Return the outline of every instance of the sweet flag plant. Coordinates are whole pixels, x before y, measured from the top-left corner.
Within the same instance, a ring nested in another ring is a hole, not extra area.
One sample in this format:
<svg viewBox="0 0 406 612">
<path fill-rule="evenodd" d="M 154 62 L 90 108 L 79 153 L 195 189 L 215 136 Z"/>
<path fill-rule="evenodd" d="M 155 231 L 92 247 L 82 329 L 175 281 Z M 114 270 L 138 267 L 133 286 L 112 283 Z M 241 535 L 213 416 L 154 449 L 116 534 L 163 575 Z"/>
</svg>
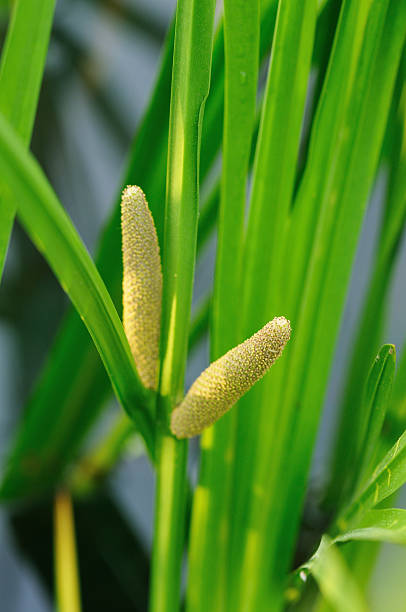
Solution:
<svg viewBox="0 0 406 612">
<path fill-rule="evenodd" d="M 406 231 L 406 2 L 399 0 L 179 0 L 166 38 L 155 87 L 129 153 L 128 165 L 93 259 L 29 146 L 50 35 L 65 40 L 58 14 L 53 35 L 54 0 L 16 0 L 0 10 L 10 15 L 0 66 L 0 271 L 4 262 L 15 217 L 48 264 L 72 304 L 24 410 L 12 412 L 16 424 L 7 445 L 0 483 L 0 500 L 11 512 L 21 547 L 40 574 L 44 551 L 54 555 L 55 598 L 59 612 L 108 609 L 165 612 L 379 611 L 376 592 L 393 612 L 406 609 L 406 586 L 397 578 L 393 560 L 377 564 L 382 542 L 406 545 L 406 514 L 399 492 L 406 480 L 406 357 L 400 330 L 393 337 L 393 306 L 404 312 L 404 275 L 398 273 Z M 124 516 L 110 483 L 121 460 L 145 454 L 155 475 L 153 539 L 146 548 Z M 363 287 L 349 290 L 362 228 L 374 192 L 380 211 L 371 261 L 362 271 Z M 194 282 L 207 248 L 215 255 L 214 275 L 201 301 L 192 307 Z M 185 371 L 202 339 L 208 340 L 209 355 L 191 386 L 185 384 Z M 347 342 L 341 379 L 337 380 L 334 356 L 341 330 Z M 142 88 L 135 65 L 126 66 L 126 77 Z M 108 420 L 103 412 L 115 395 L 117 412 Z M 357 316 L 349 330 L 346 303 Z M 128 3 L 122 3 L 119 19 L 125 19 Z M 149 18 L 137 20 L 137 27 L 148 26 Z"/>
</svg>

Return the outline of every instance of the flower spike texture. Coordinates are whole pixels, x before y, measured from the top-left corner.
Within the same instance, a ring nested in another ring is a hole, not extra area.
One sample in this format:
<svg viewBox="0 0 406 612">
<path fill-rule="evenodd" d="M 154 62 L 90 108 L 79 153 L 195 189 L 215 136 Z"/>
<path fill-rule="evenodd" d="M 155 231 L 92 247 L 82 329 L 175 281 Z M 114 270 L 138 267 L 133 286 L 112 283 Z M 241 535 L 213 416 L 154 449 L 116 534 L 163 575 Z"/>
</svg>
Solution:
<svg viewBox="0 0 406 612">
<path fill-rule="evenodd" d="M 138 186 L 127 186 L 122 195 L 121 206 L 123 264 L 123 325 L 134 359 L 140 379 L 145 387 L 156 390 L 158 380 L 159 346 L 161 318 L 162 282 L 161 264 L 158 240 L 155 226 L 143 191 Z"/>
<path fill-rule="evenodd" d="M 289 321 L 283 317 L 276 317 L 252 336 L 226 353 L 212 364 L 198 377 L 189 390 L 184 399 L 173 411 L 171 417 L 171 431 L 177 438 L 188 438 L 199 434 L 206 428 L 214 423 L 230 409 L 268 370 L 279 357 L 290 337 L 291 329 Z"/>
</svg>

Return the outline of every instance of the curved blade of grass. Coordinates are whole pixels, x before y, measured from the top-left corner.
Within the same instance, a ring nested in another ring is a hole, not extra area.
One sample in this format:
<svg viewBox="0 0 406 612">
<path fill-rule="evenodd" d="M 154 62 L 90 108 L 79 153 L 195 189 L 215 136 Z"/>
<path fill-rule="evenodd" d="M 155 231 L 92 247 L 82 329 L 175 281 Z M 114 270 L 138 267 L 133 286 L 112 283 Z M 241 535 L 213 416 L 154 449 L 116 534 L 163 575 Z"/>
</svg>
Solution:
<svg viewBox="0 0 406 612">
<path fill-rule="evenodd" d="M 371 461 L 375 455 L 379 440 L 392 389 L 392 385 L 395 372 L 396 358 L 396 354 L 395 345 L 383 345 L 372 366 L 367 383 L 364 403 L 366 410 L 360 410 L 364 415 L 365 422 L 361 427 L 360 437 L 359 435 L 360 447 L 354 465 L 360 466 L 357 470 L 358 474 L 357 482 L 362 482 L 370 467 Z"/>
<path fill-rule="evenodd" d="M 98 416 L 105 401 L 111 392 L 111 386 L 98 354 L 78 314 L 72 309 L 66 317 L 46 365 L 27 406 L 27 417 L 22 423 L 17 433 L 1 488 L 0 495 L 8 498 L 28 495 L 49 489 L 58 479 L 91 425 Z M 96 260 L 97 267 L 117 307 L 121 312 L 122 272 L 120 205 L 122 184 L 141 184 L 146 191 L 157 229 L 162 241 L 163 216 L 170 92 L 174 31 L 172 27 L 169 32 L 154 93 L 129 155 L 128 167 L 120 187 L 112 215 L 102 235 Z M 35 456 L 35 468 L 27 472 L 23 465 L 30 463 L 30 456 Z M 59 411 L 52 409 L 58 404 Z M 62 370 L 65 377 L 59 377 Z"/>
<path fill-rule="evenodd" d="M 337 529 L 342 532 L 355 525 L 362 518 L 366 511 L 370 509 L 395 492 L 406 482 L 406 431 L 397 441 L 374 470 L 372 475 L 364 486 L 357 494 L 349 505 L 338 519 L 336 523 Z"/>
<path fill-rule="evenodd" d="M 387 344 L 382 347 L 373 361 L 364 389 L 364 395 L 356 410 L 352 410 L 352 418 L 348 426 L 356 430 L 356 434 L 348 438 L 348 446 L 346 450 L 352 461 L 346 461 L 347 471 L 347 497 L 349 489 L 351 494 L 356 483 L 362 481 L 378 446 L 379 438 L 389 401 L 395 369 L 396 353 L 394 345 Z M 342 479 L 336 484 L 342 486 Z M 345 499 L 344 491 L 341 499 Z"/>
<path fill-rule="evenodd" d="M 397 544 L 406 545 L 406 510 L 394 508 L 388 509 L 369 510 L 353 528 L 337 536 L 334 540 L 336 542 L 345 542 L 353 540 L 387 542 Z"/>
<path fill-rule="evenodd" d="M 95 489 L 103 478 L 108 476 L 109 472 L 119 462 L 128 446 L 138 435 L 133 423 L 124 412 L 120 412 L 107 435 L 103 438 L 88 452 L 84 453 L 69 475 L 68 488 L 75 494 L 80 496 L 88 493 Z M 203 301 L 192 319 L 189 336 L 188 351 L 192 351 L 209 328 L 210 297 Z M 142 442 L 139 444 L 139 453 L 143 452 Z M 135 454 L 131 445 L 131 453 Z"/>
<path fill-rule="evenodd" d="M 339 550 L 327 536 L 324 536 L 317 551 L 313 557 L 303 567 L 313 575 L 318 584 L 321 593 L 325 601 L 337 612 L 368 612 L 368 607 L 360 590 L 345 562 Z"/>
<path fill-rule="evenodd" d="M 259 52 L 259 2 L 224 0 L 225 76 L 224 124 L 222 153 L 223 157 L 214 294 L 212 308 L 211 345 L 211 361 L 215 360 L 238 343 L 240 339 L 238 325 L 240 308 L 242 251 L 246 197 L 246 184 L 252 137 L 255 120 Z M 227 576 L 228 531 L 232 478 L 232 463 L 230 454 L 233 448 L 236 412 L 232 411 L 202 435 L 199 483 L 194 495 L 189 552 L 189 573 L 187 595 L 187 608 L 196 612 L 207 610 L 223 610 L 229 595 Z"/>
<path fill-rule="evenodd" d="M 155 524 L 152 565 L 150 612 L 174 612 L 179 609 L 181 568 L 184 545 L 187 486 L 186 480 L 187 442 L 174 439 L 167 425 L 170 413 L 183 396 L 196 248 L 198 208 L 200 135 L 205 103 L 209 89 L 212 52 L 215 1 L 179 0 L 177 5 L 169 127 L 167 181 L 163 254 L 163 291 L 162 310 L 161 363 L 157 414 L 159 427 L 157 433 L 157 474 L 155 508 Z"/>
<path fill-rule="evenodd" d="M 38 2 L 27 0 L 18 0 L 14 3 L 6 40 L 1 54 L 0 77 L 0 111 L 13 127 L 27 146 L 30 141 L 43 73 L 54 11 L 55 0 L 46 0 Z M 14 218 L 16 206 L 15 201 L 3 192 L 0 195 L 0 282 Z"/>
<path fill-rule="evenodd" d="M 154 456 L 153 431 L 148 404 L 152 399 L 140 382 L 120 320 L 104 284 L 81 240 L 39 167 L 31 155 L 26 151 L 5 120 L 0 117 L 0 165 L 2 173 L 2 188 L 6 184 L 18 204 L 18 213 L 22 223 L 39 250 L 44 254 L 66 292 L 79 312 L 99 352 L 118 398 L 129 415 L 134 421 L 145 441 L 149 452 Z"/>
</svg>

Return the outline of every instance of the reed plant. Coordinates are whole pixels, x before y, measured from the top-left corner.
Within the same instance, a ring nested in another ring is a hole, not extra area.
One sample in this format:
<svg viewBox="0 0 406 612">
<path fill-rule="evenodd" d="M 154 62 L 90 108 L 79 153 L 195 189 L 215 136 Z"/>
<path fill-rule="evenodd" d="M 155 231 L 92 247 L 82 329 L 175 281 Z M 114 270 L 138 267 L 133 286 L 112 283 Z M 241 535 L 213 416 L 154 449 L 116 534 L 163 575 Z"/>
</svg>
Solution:
<svg viewBox="0 0 406 612">
<path fill-rule="evenodd" d="M 284 609 L 362 611 L 374 606 L 367 591 L 381 542 L 406 544 L 406 510 L 398 506 L 395 495 L 406 481 L 406 353 L 396 369 L 396 348 L 387 335 L 388 304 L 406 221 L 406 2 L 396 0 L 226 0 L 216 13 L 215 0 L 178 0 L 173 24 L 168 31 L 153 95 L 135 135 L 120 188 L 94 262 L 35 157 L 28 151 L 53 17 L 54 0 L 15 0 L 0 63 L 0 265 L 2 269 L 15 214 L 52 269 L 72 303 L 11 443 L 0 488 L 2 502 L 26 504 L 55 497 L 55 581 L 59 612 L 72 612 L 81 609 L 71 501 L 94 495 L 122 456 L 130 439 L 138 438 L 156 473 L 155 520 L 148 605 L 151 612 L 278 612 Z M 328 387 L 339 330 L 347 327 L 343 314 L 360 233 L 377 177 L 385 175 L 378 237 L 368 286 L 351 341 L 338 402 L 338 417 L 320 481 L 314 486 L 310 470 Z M 213 234 L 217 237 L 214 282 L 208 295 L 191 314 L 195 265 Z M 90 453 L 82 446 L 113 392 L 124 411 Z M 185 390 L 185 368 L 192 351 L 207 333 L 210 339 L 210 366 Z M 200 435 L 197 480 L 188 473 L 188 439 Z"/>
</svg>

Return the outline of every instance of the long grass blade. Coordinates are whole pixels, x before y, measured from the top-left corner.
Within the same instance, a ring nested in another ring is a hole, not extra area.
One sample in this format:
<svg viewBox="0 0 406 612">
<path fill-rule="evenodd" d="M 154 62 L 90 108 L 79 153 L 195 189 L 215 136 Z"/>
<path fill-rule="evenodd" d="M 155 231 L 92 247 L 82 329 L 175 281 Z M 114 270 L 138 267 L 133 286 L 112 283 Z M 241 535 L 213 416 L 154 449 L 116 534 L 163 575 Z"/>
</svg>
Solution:
<svg viewBox="0 0 406 612">
<path fill-rule="evenodd" d="M 259 3 L 225 1 L 224 6 L 225 74 L 224 126 L 223 143 L 223 162 L 218 230 L 215 282 L 212 310 L 211 339 L 211 361 L 216 360 L 239 342 L 239 297 L 241 293 L 241 278 L 242 252 L 240 246 L 243 242 L 246 193 L 246 180 L 255 115 L 259 53 Z M 232 477 L 232 452 L 236 412 L 232 412 L 203 434 L 201 442 L 201 457 L 199 483 L 194 495 L 189 553 L 189 573 L 187 599 L 188 609 L 196 611 L 224 609 L 228 594 L 227 571 L 228 532 Z"/>
<path fill-rule="evenodd" d="M 149 452 L 154 455 L 151 417 L 148 406 L 152 396 L 143 387 L 139 379 L 122 325 L 104 284 L 81 240 L 39 167 L 31 155 L 24 150 L 24 146 L 15 135 L 5 120 L 0 117 L 0 165 L 2 172 L 2 188 L 7 186 L 18 204 L 18 214 L 27 231 L 39 250 L 44 254 L 66 292 L 79 312 L 99 352 L 117 395 L 124 408 L 135 422 L 146 443 Z"/>
<path fill-rule="evenodd" d="M 21 424 L 11 451 L 0 493 L 7 497 L 22 496 L 47 490 L 58 480 L 91 426 L 99 415 L 111 391 L 111 386 L 98 354 L 77 312 L 73 308 L 68 314 L 62 326 L 48 360 L 27 405 L 27 416 Z M 131 184 L 142 185 L 147 194 L 158 232 L 162 240 L 163 217 L 169 107 L 174 31 L 171 27 L 168 35 L 154 92 L 129 154 L 128 167 L 121 183 L 112 215 L 101 237 L 96 265 L 120 313 L 122 298 L 122 263 L 120 221 L 120 205 L 122 185 Z M 27 471 L 23 467 L 34 453 L 36 469 Z M 60 406 L 58 412 L 53 409 L 54 405 Z M 65 374 L 62 380 L 59 375 L 62 370 Z"/>
<path fill-rule="evenodd" d="M 245 246 L 243 312 L 243 336 L 251 335 L 253 327 L 259 327 L 272 317 L 285 313 L 275 311 L 275 290 L 281 264 L 282 246 L 293 193 L 301 125 L 310 66 L 317 11 L 316 3 L 311 0 L 297 5 L 282 1 L 279 6 L 271 59 L 256 152 L 250 210 Z M 255 598 L 257 573 L 251 566 L 250 552 L 244 549 L 249 532 L 247 501 L 243 496 L 251 497 L 254 486 L 251 477 L 251 470 L 257 459 L 262 444 L 269 446 L 269 440 L 259 433 L 264 427 L 268 433 L 270 427 L 268 410 L 265 401 L 262 405 L 264 411 L 261 415 L 261 393 L 264 385 L 258 385 L 256 390 L 242 401 L 239 415 L 237 449 L 235 472 L 236 491 L 241 492 L 234 501 L 232 547 L 231 554 L 233 575 L 236 585 L 230 588 L 238 602 L 238 588 L 247 590 L 241 595 L 243 606 L 257 605 Z M 247 571 L 251 572 L 255 579 L 244 582 L 240 577 Z M 237 567 L 242 558 L 242 567 Z"/>
<path fill-rule="evenodd" d="M 347 486 L 346 495 L 352 494 L 357 482 L 362 482 L 379 445 L 379 439 L 389 402 L 395 370 L 396 354 L 394 345 L 383 345 L 373 361 L 365 387 L 363 400 L 358 404 L 358 409 L 353 411 L 353 418 L 350 425 L 357 433 L 351 437 L 354 445 L 348 444 L 347 452 L 351 457 L 351 461 L 347 464 L 357 468 L 349 470 L 347 477 Z M 336 486 L 343 484 L 341 478 Z M 343 490 L 340 498 L 345 499 Z"/>
<path fill-rule="evenodd" d="M 361 434 L 359 438 L 360 446 L 356 460 L 355 465 L 359 466 L 357 470 L 358 474 L 357 482 L 362 482 L 370 467 L 371 462 L 375 455 L 385 417 L 389 403 L 395 371 L 396 359 L 396 351 L 394 345 L 384 345 L 379 352 L 372 366 L 368 379 L 366 388 L 365 399 L 366 411 L 359 410 L 364 413 L 365 422 L 361 429 Z"/>
</svg>

